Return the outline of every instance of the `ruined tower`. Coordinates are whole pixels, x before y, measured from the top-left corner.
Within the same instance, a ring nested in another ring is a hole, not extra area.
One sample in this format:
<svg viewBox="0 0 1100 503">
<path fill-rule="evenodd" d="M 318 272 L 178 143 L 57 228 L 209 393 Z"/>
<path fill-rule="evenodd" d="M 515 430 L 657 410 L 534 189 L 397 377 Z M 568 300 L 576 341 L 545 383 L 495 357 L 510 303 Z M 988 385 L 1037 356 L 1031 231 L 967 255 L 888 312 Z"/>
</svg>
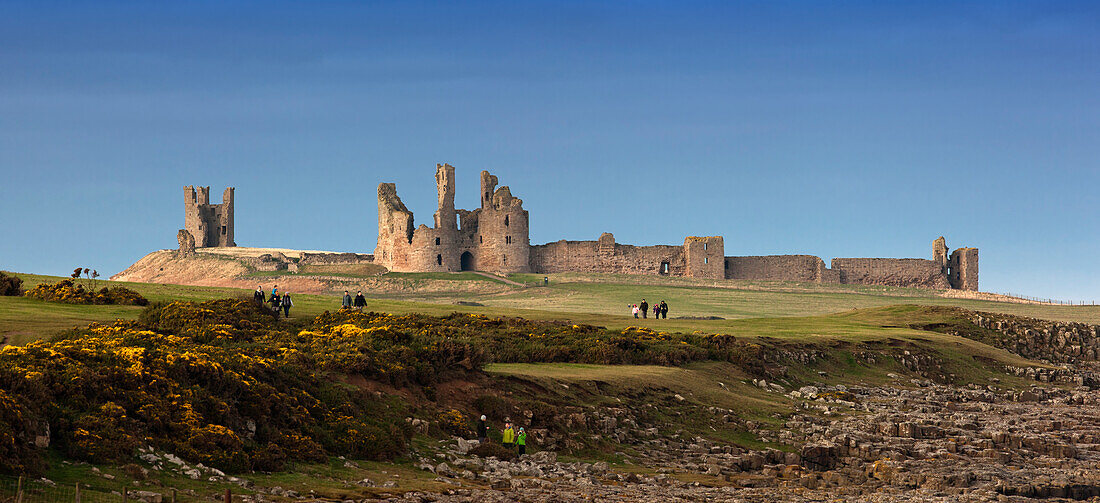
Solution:
<svg viewBox="0 0 1100 503">
<path fill-rule="evenodd" d="M 231 247 L 236 246 L 234 239 L 234 187 L 227 187 L 223 193 L 223 200 L 221 204 L 210 204 L 209 195 L 210 187 L 201 187 L 188 186 L 184 188 L 185 194 L 185 225 L 183 230 L 191 234 L 194 240 L 194 248 L 213 247 Z"/>
<path fill-rule="evenodd" d="M 978 248 L 960 248 L 953 251 L 950 256 L 949 263 L 949 281 L 952 288 L 963 290 L 978 291 Z"/>
<path fill-rule="evenodd" d="M 978 291 L 978 249 L 965 247 L 949 252 L 944 237 L 940 236 L 933 243 L 933 262 L 941 268 L 942 272 L 946 277 L 950 288 L 963 290 Z"/>
<path fill-rule="evenodd" d="M 711 279 L 725 279 L 724 238 L 720 236 L 702 237 L 686 237 L 683 247 L 685 262 L 685 277 Z"/>
<path fill-rule="evenodd" d="M 507 186 L 496 188 L 497 178 L 486 171 L 481 172 L 481 207 L 473 210 L 455 209 L 454 201 L 456 187 L 454 166 L 439 163 L 436 170 L 437 210 L 434 214 L 434 227 L 423 225 L 413 228 L 413 215 L 400 200 L 392 183 L 381 183 L 378 190 L 379 220 L 378 242 L 375 252 L 375 261 L 393 271 L 414 272 L 478 270 L 501 273 L 530 271 L 530 247 L 528 229 L 528 212 L 522 208 L 522 200 L 512 196 Z"/>
<path fill-rule="evenodd" d="M 452 230 L 456 228 L 456 212 L 454 203 L 455 191 L 455 178 L 454 167 L 446 164 L 437 164 L 436 179 L 437 187 L 438 209 L 434 216 L 435 224 L 435 228 Z"/>
<path fill-rule="evenodd" d="M 939 236 L 933 243 L 933 261 L 936 263 L 946 272 L 948 265 L 948 260 L 947 249 L 944 236 Z"/>
</svg>

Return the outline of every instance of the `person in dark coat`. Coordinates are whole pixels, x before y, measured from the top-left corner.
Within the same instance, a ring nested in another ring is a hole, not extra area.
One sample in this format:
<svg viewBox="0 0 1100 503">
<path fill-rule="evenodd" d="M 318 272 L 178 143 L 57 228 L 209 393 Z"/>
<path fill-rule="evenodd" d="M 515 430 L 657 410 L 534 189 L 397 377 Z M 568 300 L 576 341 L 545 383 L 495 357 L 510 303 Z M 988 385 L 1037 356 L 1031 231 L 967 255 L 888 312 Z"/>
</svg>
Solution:
<svg viewBox="0 0 1100 503">
<path fill-rule="evenodd" d="M 488 427 L 485 415 L 481 415 L 479 421 L 477 425 L 477 431 L 478 439 L 480 444 L 486 444 L 488 441 Z"/>
<path fill-rule="evenodd" d="M 666 303 L 662 300 L 660 303 L 661 318 L 663 319 L 667 319 L 668 307 Z"/>
<path fill-rule="evenodd" d="M 262 286 L 258 286 L 256 291 L 254 293 L 254 301 L 261 305 L 265 304 L 266 302 L 265 294 L 264 294 Z"/>
<path fill-rule="evenodd" d="M 647 318 L 648 308 L 649 310 L 649 305 L 645 299 L 643 299 L 640 305 L 640 309 L 642 313 L 642 318 Z"/>
<path fill-rule="evenodd" d="M 289 317 L 289 312 L 291 307 L 293 307 L 293 302 L 289 292 L 286 292 L 282 295 L 281 304 L 285 317 Z"/>
<path fill-rule="evenodd" d="M 358 310 L 362 311 L 363 308 L 367 306 L 365 298 L 359 290 L 354 300 L 354 307 Z"/>
<path fill-rule="evenodd" d="M 279 313 L 280 307 L 280 299 L 279 295 L 273 294 L 269 299 L 271 306 L 277 318 Z"/>
<path fill-rule="evenodd" d="M 347 290 L 345 291 L 342 299 L 342 309 L 352 309 L 352 298 Z"/>
</svg>

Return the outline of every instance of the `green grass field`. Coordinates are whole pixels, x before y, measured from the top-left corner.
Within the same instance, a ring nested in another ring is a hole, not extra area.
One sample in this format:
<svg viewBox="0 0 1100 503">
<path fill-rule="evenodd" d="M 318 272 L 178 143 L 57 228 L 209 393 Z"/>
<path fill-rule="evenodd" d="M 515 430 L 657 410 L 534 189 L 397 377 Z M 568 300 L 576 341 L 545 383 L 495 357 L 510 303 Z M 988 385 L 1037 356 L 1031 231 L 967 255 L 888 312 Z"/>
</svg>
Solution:
<svg viewBox="0 0 1100 503">
<path fill-rule="evenodd" d="M 536 320 L 562 320 L 619 329 L 634 325 L 674 332 L 728 333 L 746 336 L 799 337 L 886 334 L 889 329 L 842 322 L 844 316 L 821 316 L 861 309 L 903 304 L 931 306 L 952 306 L 1055 320 L 1100 323 L 1100 306 L 1053 306 L 945 298 L 931 291 L 898 288 L 776 283 L 704 282 L 672 278 L 578 275 L 552 275 L 549 287 L 513 288 L 498 294 L 444 294 L 411 302 L 380 292 L 368 292 L 370 310 L 400 314 L 417 313 L 436 315 L 465 312 L 496 316 L 513 316 Z M 0 334 L 13 344 L 22 344 L 80 324 L 137 318 L 141 307 L 65 305 L 15 297 L 0 297 Z M 213 287 L 111 282 L 136 290 L 151 301 L 198 300 L 252 295 L 249 290 Z M 339 308 L 339 296 L 297 294 L 291 317 L 310 317 Z M 627 308 L 628 303 L 639 302 L 644 297 L 651 302 L 665 300 L 670 306 L 670 319 L 633 319 Z M 27 289 L 41 282 L 61 281 L 60 277 L 18 273 Z M 452 280 L 494 281 L 468 272 L 461 277 L 448 274 L 444 276 Z M 412 281 L 440 276 L 407 273 L 399 275 Z M 681 316 L 719 316 L 722 320 L 676 319 Z M 513 275 L 512 280 L 533 281 L 539 278 Z M 475 302 L 483 305 L 457 305 L 457 301 Z"/>
</svg>

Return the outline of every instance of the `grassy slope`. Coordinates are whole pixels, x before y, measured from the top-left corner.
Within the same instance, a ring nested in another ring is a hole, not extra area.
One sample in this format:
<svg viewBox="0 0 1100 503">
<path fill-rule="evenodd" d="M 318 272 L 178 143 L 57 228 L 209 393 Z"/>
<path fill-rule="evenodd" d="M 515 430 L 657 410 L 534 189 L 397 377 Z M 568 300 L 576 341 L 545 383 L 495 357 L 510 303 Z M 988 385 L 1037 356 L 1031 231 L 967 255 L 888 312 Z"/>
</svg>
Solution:
<svg viewBox="0 0 1100 503">
<path fill-rule="evenodd" d="M 469 294 L 460 298 L 485 304 L 481 306 L 454 305 L 452 296 L 443 296 L 434 303 L 381 298 L 370 299 L 369 309 L 387 312 L 444 315 L 454 312 L 469 312 L 495 316 L 517 316 L 538 320 L 565 320 L 615 328 L 637 325 L 673 332 L 699 331 L 745 335 L 796 336 L 839 334 L 867 329 L 835 325 L 836 318 L 818 318 L 813 316 L 864 308 L 903 304 L 960 307 L 1048 319 L 1100 323 L 1100 306 L 1052 306 L 942 298 L 929 291 L 880 287 L 823 286 L 771 283 L 742 285 L 747 289 L 733 289 L 726 282 L 717 287 L 676 278 L 640 278 L 608 276 L 602 278 L 622 283 L 597 283 L 592 276 L 552 276 L 550 287 L 521 289 L 494 295 Z M 19 298 L 0 297 L 0 334 L 7 334 L 10 343 L 24 343 L 76 325 L 97 321 L 136 318 L 141 308 L 112 306 L 66 306 Z M 173 300 L 193 300 L 250 295 L 248 290 L 224 288 L 135 283 L 120 283 L 141 293 L 152 301 Z M 635 320 L 625 312 L 627 303 L 644 298 L 669 302 L 671 316 L 721 316 L 725 320 Z M 310 317 L 339 307 L 339 297 L 327 295 L 296 295 L 292 316 Z M 44 281 L 59 281 L 58 277 L 21 274 L 27 288 Z"/>
<path fill-rule="evenodd" d="M 854 311 L 850 308 L 902 303 L 960 305 L 980 309 L 1011 312 L 1023 308 L 1037 310 L 1030 315 L 1051 318 L 1100 318 L 1090 309 L 938 299 L 922 291 L 907 297 L 894 290 L 887 296 L 869 291 L 765 291 L 678 285 L 555 283 L 549 288 L 528 289 L 501 296 L 501 305 L 477 307 L 381 300 L 371 300 L 372 309 L 398 313 L 446 314 L 459 311 L 542 319 L 565 319 L 617 328 L 643 323 L 666 330 L 720 332 L 745 337 L 770 337 L 796 342 L 815 342 L 821 347 L 840 348 L 853 343 L 910 344 L 938 353 L 957 375 L 972 382 L 983 382 L 995 372 L 982 362 L 989 359 L 1016 365 L 1031 364 L 1020 357 L 970 340 L 907 328 L 910 323 L 935 321 L 936 313 L 908 305 Z M 485 369 L 492 375 L 535 382 L 545 389 L 592 389 L 591 395 L 577 395 L 610 406 L 618 406 L 615 390 L 646 391 L 649 398 L 665 396 L 663 403 L 679 414 L 675 401 L 660 393 L 680 393 L 687 403 L 731 408 L 743 416 L 767 424 L 779 422 L 775 415 L 790 409 L 790 398 L 752 386 L 746 375 L 733 364 L 703 361 L 679 368 L 648 366 L 611 366 L 564 364 L 494 364 Z M 300 465 L 290 472 L 249 477 L 262 486 L 278 485 L 304 492 L 309 489 L 339 500 L 401 491 L 351 487 L 342 481 L 369 477 L 378 482 L 395 479 L 403 489 L 439 489 L 430 476 L 411 467 L 406 460 L 395 464 L 361 463 L 362 469 L 343 468 L 343 461 L 335 460 L 328 464 Z M 0 330 L 20 344 L 81 323 L 136 317 L 141 307 L 73 306 L 0 296 Z M 838 360 L 810 369 L 791 369 L 792 380 L 803 382 L 883 383 L 890 380 L 889 373 L 898 367 L 885 355 L 876 367 Z M 745 319 L 713 320 L 635 320 L 610 309 L 628 295 L 669 300 L 683 312 L 714 310 Z M 126 284 L 154 301 L 250 295 L 246 290 L 147 284 Z M 713 430 L 706 421 L 669 416 L 669 421 L 687 428 L 692 434 L 726 438 L 745 447 L 782 446 L 759 444 L 753 436 L 740 431 Z M 300 318 L 338 307 L 339 299 L 332 296 L 298 295 L 294 314 Z M 49 477 L 63 483 L 100 479 L 87 472 L 91 467 L 53 464 Z M 163 485 L 209 491 L 210 486 L 160 474 Z M 508 305 L 521 300 L 526 295 L 545 310 L 517 309 Z M 100 482 L 104 494 L 127 479 L 118 469 L 103 469 L 119 476 L 118 481 Z M 61 278 L 20 274 L 28 286 Z M 1006 386 L 1016 384 L 1010 376 L 998 375 Z"/>
</svg>

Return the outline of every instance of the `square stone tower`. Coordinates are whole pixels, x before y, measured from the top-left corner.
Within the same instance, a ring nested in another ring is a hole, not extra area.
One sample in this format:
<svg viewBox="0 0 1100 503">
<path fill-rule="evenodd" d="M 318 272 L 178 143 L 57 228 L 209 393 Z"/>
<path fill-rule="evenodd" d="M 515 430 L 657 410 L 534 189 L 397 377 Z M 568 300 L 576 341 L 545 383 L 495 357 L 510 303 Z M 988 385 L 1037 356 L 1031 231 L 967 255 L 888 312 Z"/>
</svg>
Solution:
<svg viewBox="0 0 1100 503">
<path fill-rule="evenodd" d="M 686 238 L 683 246 L 685 261 L 685 277 L 713 279 L 725 279 L 725 273 L 724 239 L 720 236 L 700 237 L 691 236 Z"/>
<path fill-rule="evenodd" d="M 958 248 L 951 253 L 949 263 L 949 282 L 952 288 L 963 290 L 978 291 L 978 248 Z"/>
<path fill-rule="evenodd" d="M 185 225 L 183 230 L 191 234 L 196 248 L 209 247 L 231 247 L 236 246 L 234 239 L 234 187 L 227 187 L 223 193 L 223 202 L 219 204 L 210 204 L 209 197 L 210 187 L 185 186 Z"/>
</svg>

